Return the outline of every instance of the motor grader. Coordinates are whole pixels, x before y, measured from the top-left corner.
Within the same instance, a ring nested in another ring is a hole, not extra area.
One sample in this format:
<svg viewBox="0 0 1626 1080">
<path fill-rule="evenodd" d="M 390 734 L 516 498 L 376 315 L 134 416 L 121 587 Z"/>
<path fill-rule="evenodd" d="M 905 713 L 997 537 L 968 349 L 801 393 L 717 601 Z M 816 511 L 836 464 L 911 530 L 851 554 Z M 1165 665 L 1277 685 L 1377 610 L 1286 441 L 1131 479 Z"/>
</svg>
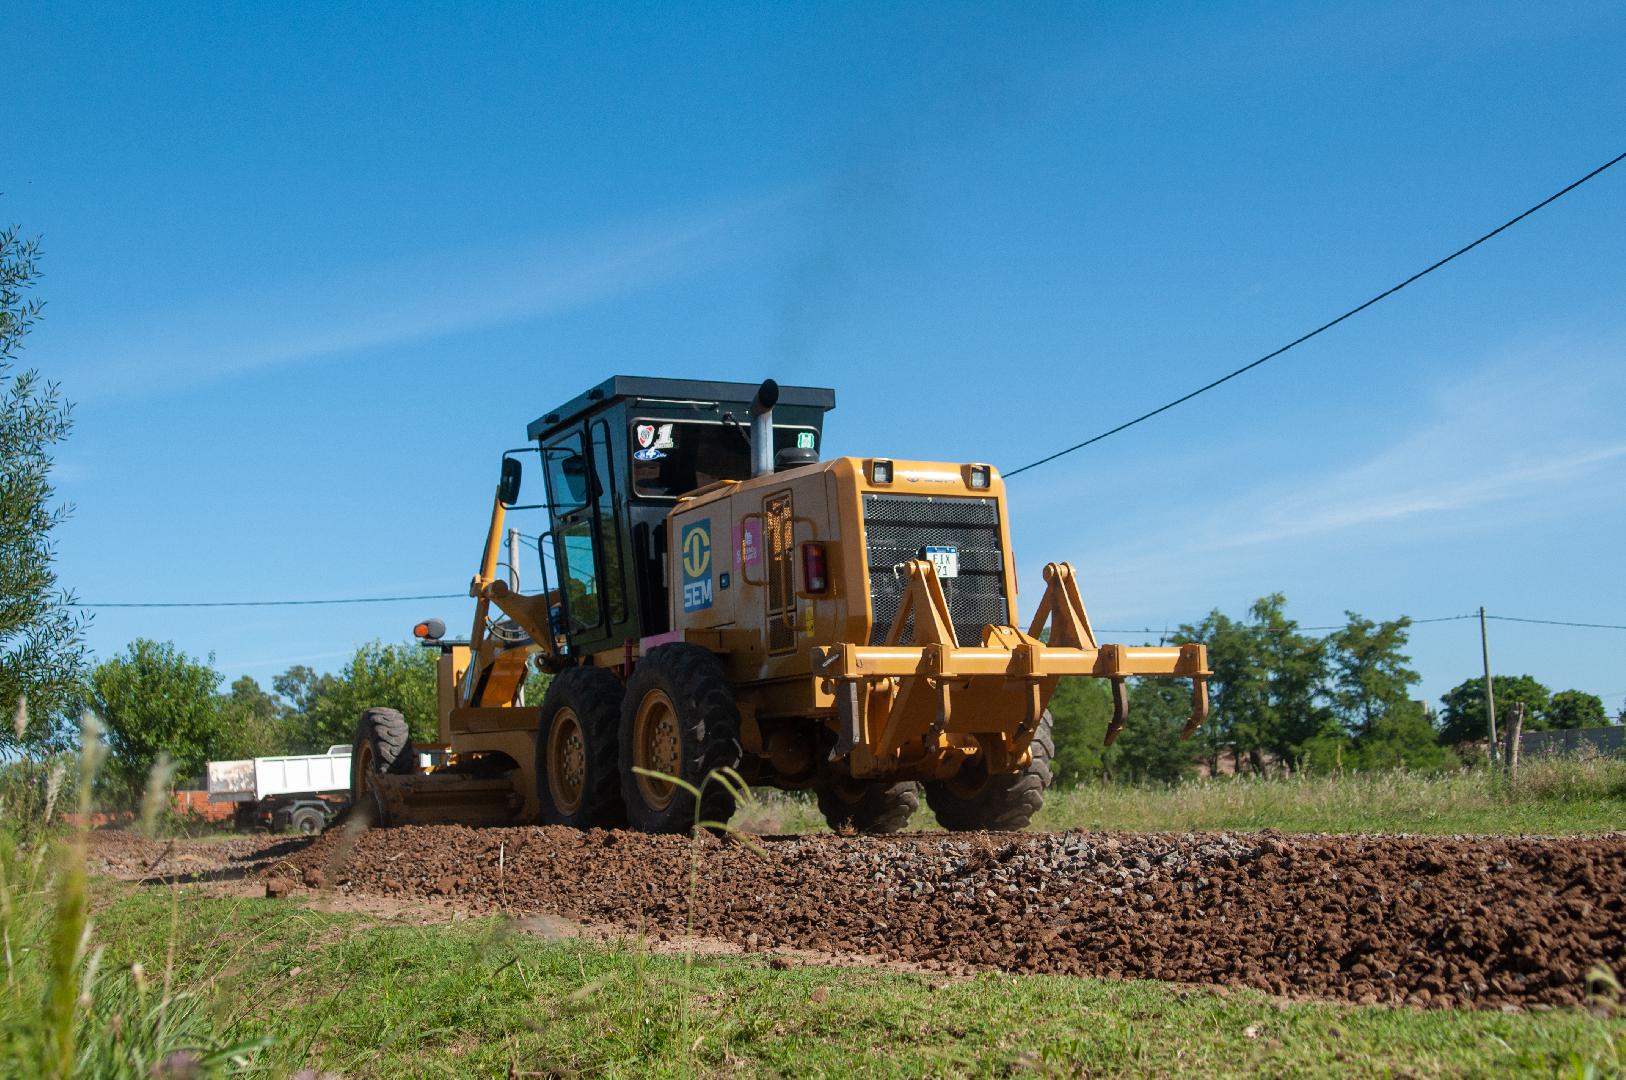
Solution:
<svg viewBox="0 0 1626 1080">
<path fill-rule="evenodd" d="M 400 712 L 371 708 L 360 719 L 352 762 L 352 799 L 377 822 L 548 823 L 674 833 L 730 817 L 734 799 L 729 768 L 751 785 L 813 790 L 831 827 L 872 832 L 900 830 L 924 798 L 948 829 L 1017 829 L 1041 806 L 1053 749 L 1047 704 L 1062 677 L 1107 678 L 1112 688 L 1111 742 L 1126 721 L 1129 676 L 1191 679 L 1190 735 L 1208 712 L 1206 653 L 1201 644 L 1138 648 L 1097 642 L 1068 562 L 1044 567 L 1044 591 L 1025 630 L 1018 621 L 1016 572 L 1003 481 L 992 465 L 859 457 L 819 458 L 824 416 L 836 403 L 830 389 L 615 376 L 528 425 L 528 446 L 504 452 L 482 559 L 469 589 L 476 606 L 468 639 L 449 640 L 439 619 L 416 626 L 422 643 L 438 649 L 438 746 L 413 747 Z M 538 590 L 521 593 L 498 568 L 507 512 L 515 508 L 544 511 Z M 533 454 L 545 496 L 521 504 L 522 458 Z"/>
</svg>

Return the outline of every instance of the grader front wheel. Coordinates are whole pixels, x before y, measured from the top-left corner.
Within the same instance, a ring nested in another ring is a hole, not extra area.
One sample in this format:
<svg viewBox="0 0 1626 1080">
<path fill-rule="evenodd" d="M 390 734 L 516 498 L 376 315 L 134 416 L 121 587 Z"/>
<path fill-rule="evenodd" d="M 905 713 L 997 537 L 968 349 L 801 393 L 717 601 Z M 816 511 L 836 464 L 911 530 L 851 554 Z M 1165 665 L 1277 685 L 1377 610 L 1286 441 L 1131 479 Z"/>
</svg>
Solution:
<svg viewBox="0 0 1626 1080">
<path fill-rule="evenodd" d="M 963 768 L 959 776 L 949 780 L 929 782 L 924 785 L 927 802 L 942 826 L 951 831 L 989 830 L 994 831 L 1015 831 L 1026 827 L 1043 804 L 1043 793 L 1052 781 L 1050 766 L 1054 753 L 1051 716 L 1047 710 L 1041 717 L 1030 746 L 1031 761 L 1022 771 L 1006 775 L 989 775 L 978 758 Z"/>
<path fill-rule="evenodd" d="M 628 681 L 621 713 L 620 736 L 621 791 L 631 827 L 647 832 L 674 833 L 690 831 L 696 821 L 726 821 L 733 813 L 734 799 L 728 788 L 711 777 L 717 770 L 736 767 L 740 761 L 739 716 L 727 674 L 717 657 L 703 648 L 687 644 L 671 644 L 655 648 L 639 662 Z M 684 783 L 702 792 L 697 816 L 695 799 Z"/>
<path fill-rule="evenodd" d="M 569 668 L 554 677 L 540 707 L 536 767 L 538 797 L 543 823 L 582 828 L 619 826 L 625 822 L 618 777 L 616 736 L 622 693 L 621 681 L 611 672 L 601 668 Z"/>
<path fill-rule="evenodd" d="M 407 774 L 417 770 L 417 757 L 411 738 L 407 721 L 401 712 L 392 708 L 374 707 L 364 711 L 358 723 L 353 743 L 351 767 L 351 807 L 371 814 L 373 822 L 381 826 L 389 824 L 383 802 L 377 798 L 373 778 L 379 774 Z"/>
</svg>

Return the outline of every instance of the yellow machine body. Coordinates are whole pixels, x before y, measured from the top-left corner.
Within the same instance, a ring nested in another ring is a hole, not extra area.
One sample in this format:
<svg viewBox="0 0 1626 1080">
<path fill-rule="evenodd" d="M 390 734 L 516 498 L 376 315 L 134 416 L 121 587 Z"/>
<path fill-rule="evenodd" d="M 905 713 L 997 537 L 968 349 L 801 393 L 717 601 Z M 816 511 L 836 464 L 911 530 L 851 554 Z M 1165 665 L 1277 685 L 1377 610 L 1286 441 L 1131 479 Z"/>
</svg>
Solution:
<svg viewBox="0 0 1626 1080">
<path fill-rule="evenodd" d="M 842 457 L 712 483 L 675 498 L 664 518 L 665 629 L 586 653 L 573 649 L 558 616 L 571 599 L 559 589 L 521 594 L 498 572 L 506 510 L 518 488 L 497 490 L 479 570 L 469 588 L 477 605 L 468 642 L 438 642 L 438 765 L 426 774 L 378 777 L 373 786 L 391 820 L 530 821 L 539 814 L 538 698 L 525 695 L 536 674 L 587 666 L 609 670 L 625 683 L 650 651 L 674 642 L 701 647 L 721 662 L 739 719 L 739 772 L 751 783 L 790 788 L 883 781 L 951 781 L 971 764 L 983 775 L 1015 774 L 1029 765 L 1032 742 L 1061 677 L 1109 679 L 1114 707 L 1106 741 L 1114 739 L 1128 715 L 1127 677 L 1188 678 L 1193 689 L 1187 736 L 1209 712 L 1204 646 L 1134 647 L 1097 642 L 1069 563 L 1048 563 L 1030 616 L 1022 622 L 1004 481 L 989 465 Z M 974 544 L 932 546 L 938 536 L 974 536 Z M 632 560 L 625 548 L 614 555 L 618 565 Z"/>
</svg>

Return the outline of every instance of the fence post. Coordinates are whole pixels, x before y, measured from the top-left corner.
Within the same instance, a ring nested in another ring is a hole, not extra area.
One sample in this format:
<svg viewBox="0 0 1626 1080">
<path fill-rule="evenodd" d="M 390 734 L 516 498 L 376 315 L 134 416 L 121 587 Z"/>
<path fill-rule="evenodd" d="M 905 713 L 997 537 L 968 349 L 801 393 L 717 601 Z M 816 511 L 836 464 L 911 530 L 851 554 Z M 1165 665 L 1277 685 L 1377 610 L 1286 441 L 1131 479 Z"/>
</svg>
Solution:
<svg viewBox="0 0 1626 1080">
<path fill-rule="evenodd" d="M 1523 702 L 1516 702 L 1511 704 L 1508 710 L 1504 731 L 1506 742 L 1504 753 L 1504 762 L 1509 780 L 1516 779 L 1519 763 L 1520 741 L 1526 708 Z"/>
</svg>

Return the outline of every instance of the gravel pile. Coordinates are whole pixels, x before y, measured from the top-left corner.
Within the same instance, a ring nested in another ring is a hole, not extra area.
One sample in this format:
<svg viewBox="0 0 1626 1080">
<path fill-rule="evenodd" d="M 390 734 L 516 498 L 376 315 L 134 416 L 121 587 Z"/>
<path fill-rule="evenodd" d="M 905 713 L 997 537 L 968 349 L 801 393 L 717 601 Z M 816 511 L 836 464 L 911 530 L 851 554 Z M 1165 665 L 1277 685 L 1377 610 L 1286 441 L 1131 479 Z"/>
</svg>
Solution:
<svg viewBox="0 0 1626 1080">
<path fill-rule="evenodd" d="M 1599 962 L 1622 971 L 1626 945 L 1626 838 L 1548 839 L 1305 836 L 1278 834 L 927 834 L 885 838 L 821 836 L 764 840 L 759 853 L 738 842 L 701 838 L 693 930 L 752 949 L 792 948 L 860 954 L 954 972 L 986 969 L 1250 986 L 1281 995 L 1446 1007 L 1580 1003 L 1588 969 Z M 452 899 L 468 909 L 550 913 L 661 937 L 682 934 L 690 917 L 688 838 L 540 827 L 483 829 L 443 826 L 371 830 L 347 840 L 332 832 L 267 872 L 279 892 L 314 884 L 367 894 Z"/>
</svg>

